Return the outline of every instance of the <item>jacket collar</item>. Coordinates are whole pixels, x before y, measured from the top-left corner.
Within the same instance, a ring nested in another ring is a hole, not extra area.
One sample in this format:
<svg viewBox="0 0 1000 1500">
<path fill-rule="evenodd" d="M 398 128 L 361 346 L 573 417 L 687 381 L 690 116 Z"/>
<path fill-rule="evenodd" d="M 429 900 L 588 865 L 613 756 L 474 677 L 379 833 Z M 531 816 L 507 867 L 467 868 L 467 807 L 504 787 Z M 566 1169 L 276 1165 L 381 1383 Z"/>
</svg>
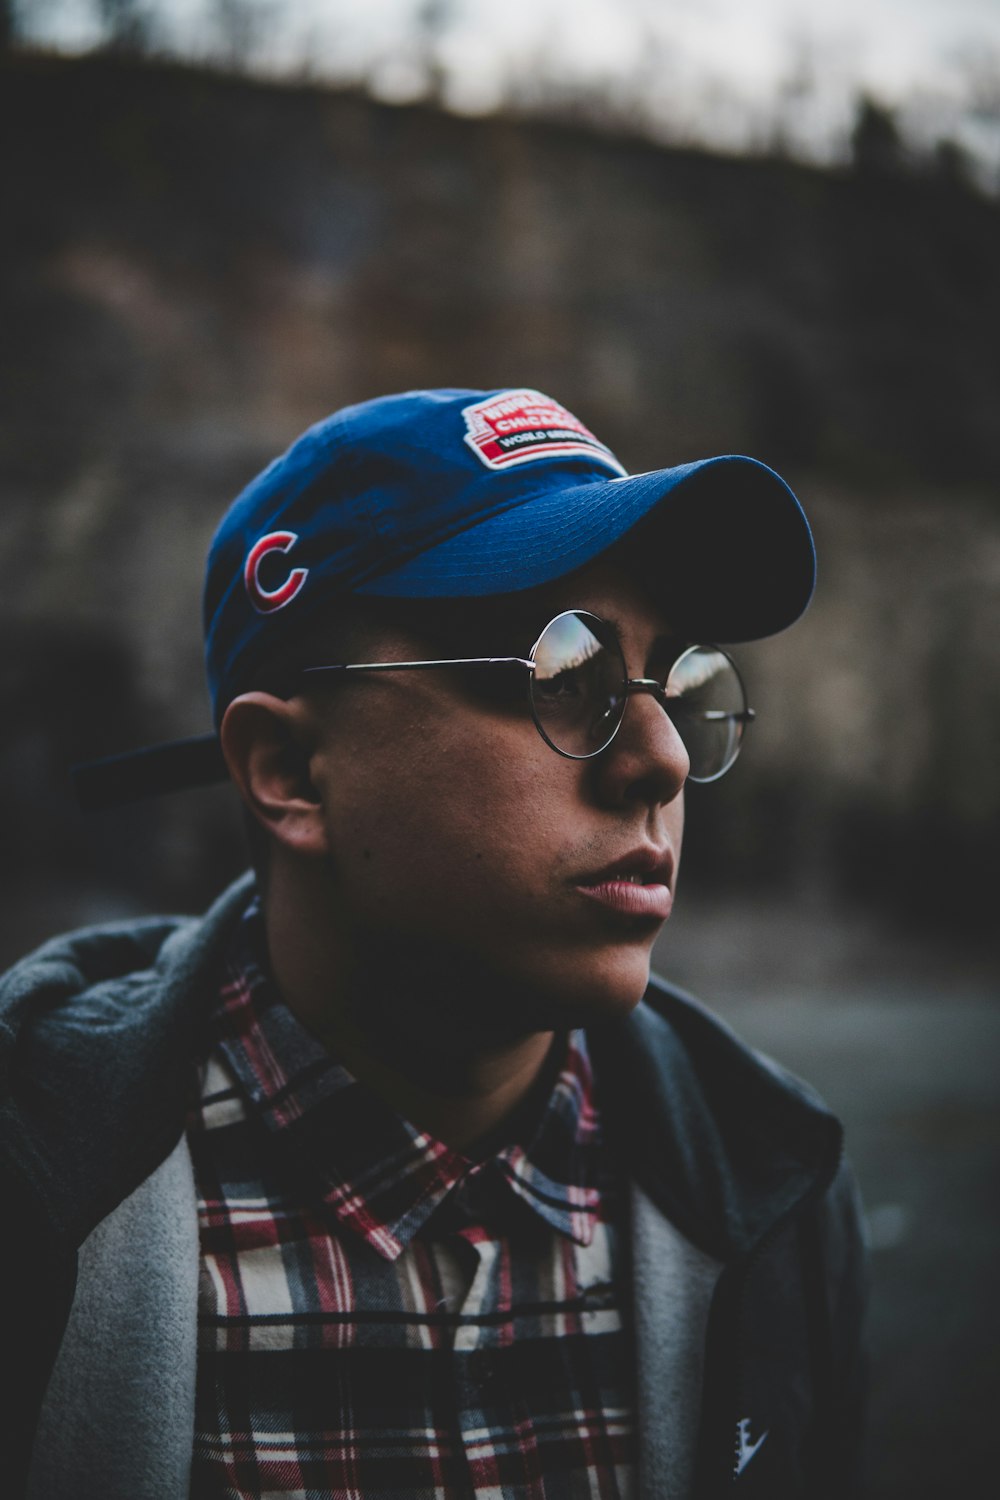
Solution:
<svg viewBox="0 0 1000 1500">
<path fill-rule="evenodd" d="M 835 1175 L 843 1146 L 841 1124 L 811 1089 L 769 1059 L 749 1048 L 693 998 L 654 976 L 642 1003 L 628 1019 L 591 1035 L 606 1119 L 630 1172 L 656 1205 L 692 1242 L 719 1261 L 743 1257 L 806 1198 L 822 1190 Z"/>
</svg>

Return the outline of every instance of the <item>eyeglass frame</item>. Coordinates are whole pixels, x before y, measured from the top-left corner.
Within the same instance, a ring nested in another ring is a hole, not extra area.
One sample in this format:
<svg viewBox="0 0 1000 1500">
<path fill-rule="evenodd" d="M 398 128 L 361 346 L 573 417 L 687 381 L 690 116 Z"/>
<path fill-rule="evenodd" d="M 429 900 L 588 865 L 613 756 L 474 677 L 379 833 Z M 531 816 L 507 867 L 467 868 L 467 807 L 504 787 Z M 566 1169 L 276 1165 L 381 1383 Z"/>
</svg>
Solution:
<svg viewBox="0 0 1000 1500">
<path fill-rule="evenodd" d="M 629 695 L 641 692 L 650 694 L 670 719 L 670 700 L 666 693 L 666 683 L 654 678 L 628 678 L 620 641 L 614 628 L 590 611 L 571 608 L 560 612 L 545 624 L 529 651 L 534 654 L 546 632 L 561 619 L 569 615 L 593 620 L 614 634 L 623 669 L 623 707 L 611 736 L 597 749 L 580 755 L 567 751 L 554 743 L 540 721 L 531 692 L 531 675 L 538 665 L 533 655 L 519 656 L 433 659 L 412 661 L 326 664 L 300 668 L 300 675 L 334 672 L 438 669 L 448 667 L 520 666 L 528 671 L 528 702 L 534 724 L 541 738 L 557 755 L 576 761 L 593 759 L 608 749 L 621 729 Z M 745 726 L 755 720 L 757 714 L 748 704 L 743 678 L 733 658 L 721 647 L 708 643 L 695 643 L 684 648 L 672 663 L 666 675 L 667 682 L 680 661 L 692 651 L 713 651 L 725 658 L 737 678 L 745 707 L 742 711 L 715 710 L 703 711 L 706 719 L 730 720 Z M 687 776 L 697 784 L 708 784 L 719 779 L 732 768 L 741 747 L 741 740 L 734 754 L 721 770 L 708 777 Z"/>
</svg>

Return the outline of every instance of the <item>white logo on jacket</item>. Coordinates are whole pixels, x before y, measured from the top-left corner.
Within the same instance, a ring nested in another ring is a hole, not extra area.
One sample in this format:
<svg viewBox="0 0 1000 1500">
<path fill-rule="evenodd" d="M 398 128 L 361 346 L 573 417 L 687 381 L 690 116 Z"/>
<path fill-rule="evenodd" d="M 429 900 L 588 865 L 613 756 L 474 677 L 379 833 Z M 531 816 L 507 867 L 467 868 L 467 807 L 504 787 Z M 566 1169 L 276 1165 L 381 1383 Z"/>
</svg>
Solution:
<svg viewBox="0 0 1000 1500">
<path fill-rule="evenodd" d="M 765 1430 L 755 1442 L 751 1442 L 750 1435 L 750 1418 L 743 1418 L 737 1424 L 734 1477 L 738 1477 L 744 1470 L 761 1447 L 769 1434 L 769 1430 Z"/>
</svg>

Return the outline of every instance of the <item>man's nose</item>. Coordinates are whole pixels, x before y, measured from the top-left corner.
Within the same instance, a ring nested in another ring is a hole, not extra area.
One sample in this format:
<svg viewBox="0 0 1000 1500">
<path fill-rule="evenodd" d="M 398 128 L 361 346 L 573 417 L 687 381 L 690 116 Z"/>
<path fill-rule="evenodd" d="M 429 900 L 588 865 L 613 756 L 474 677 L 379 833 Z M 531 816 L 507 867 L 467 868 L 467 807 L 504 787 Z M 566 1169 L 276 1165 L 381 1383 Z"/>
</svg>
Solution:
<svg viewBox="0 0 1000 1500">
<path fill-rule="evenodd" d="M 642 801 L 652 804 L 666 804 L 674 800 L 682 789 L 690 771 L 690 760 L 682 739 L 663 705 L 663 690 L 660 684 L 646 679 L 632 679 L 628 685 L 628 697 L 622 722 L 615 739 L 596 759 L 602 796 L 613 802 Z"/>
</svg>

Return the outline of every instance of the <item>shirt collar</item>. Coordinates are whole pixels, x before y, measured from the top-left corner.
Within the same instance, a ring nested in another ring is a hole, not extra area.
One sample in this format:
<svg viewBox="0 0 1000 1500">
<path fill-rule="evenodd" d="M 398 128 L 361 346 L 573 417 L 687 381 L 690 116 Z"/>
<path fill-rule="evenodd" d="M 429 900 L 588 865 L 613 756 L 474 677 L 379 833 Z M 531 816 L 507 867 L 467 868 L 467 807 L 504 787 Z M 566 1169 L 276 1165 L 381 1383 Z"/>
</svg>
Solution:
<svg viewBox="0 0 1000 1500">
<path fill-rule="evenodd" d="M 598 1220 L 600 1124 L 594 1098 L 593 1077 L 583 1031 L 570 1033 L 562 1066 L 533 1126 L 524 1132 L 528 1144 L 507 1143 L 486 1161 L 474 1161 L 418 1129 L 351 1075 L 297 1020 L 281 999 L 269 973 L 259 905 L 256 900 L 248 908 L 229 953 L 217 1014 L 219 1042 L 254 1111 L 310 1196 L 316 1193 L 343 1225 L 362 1236 L 383 1258 L 394 1260 L 456 1188 L 479 1177 L 501 1182 L 556 1231 L 580 1244 L 590 1244 Z"/>
<path fill-rule="evenodd" d="M 495 1158 L 514 1192 L 556 1230 L 582 1245 L 590 1244 L 600 1214 L 599 1169 L 602 1140 L 591 1065 L 584 1032 L 576 1029 L 567 1037 L 562 1065 L 528 1145 L 509 1144 Z"/>
</svg>

